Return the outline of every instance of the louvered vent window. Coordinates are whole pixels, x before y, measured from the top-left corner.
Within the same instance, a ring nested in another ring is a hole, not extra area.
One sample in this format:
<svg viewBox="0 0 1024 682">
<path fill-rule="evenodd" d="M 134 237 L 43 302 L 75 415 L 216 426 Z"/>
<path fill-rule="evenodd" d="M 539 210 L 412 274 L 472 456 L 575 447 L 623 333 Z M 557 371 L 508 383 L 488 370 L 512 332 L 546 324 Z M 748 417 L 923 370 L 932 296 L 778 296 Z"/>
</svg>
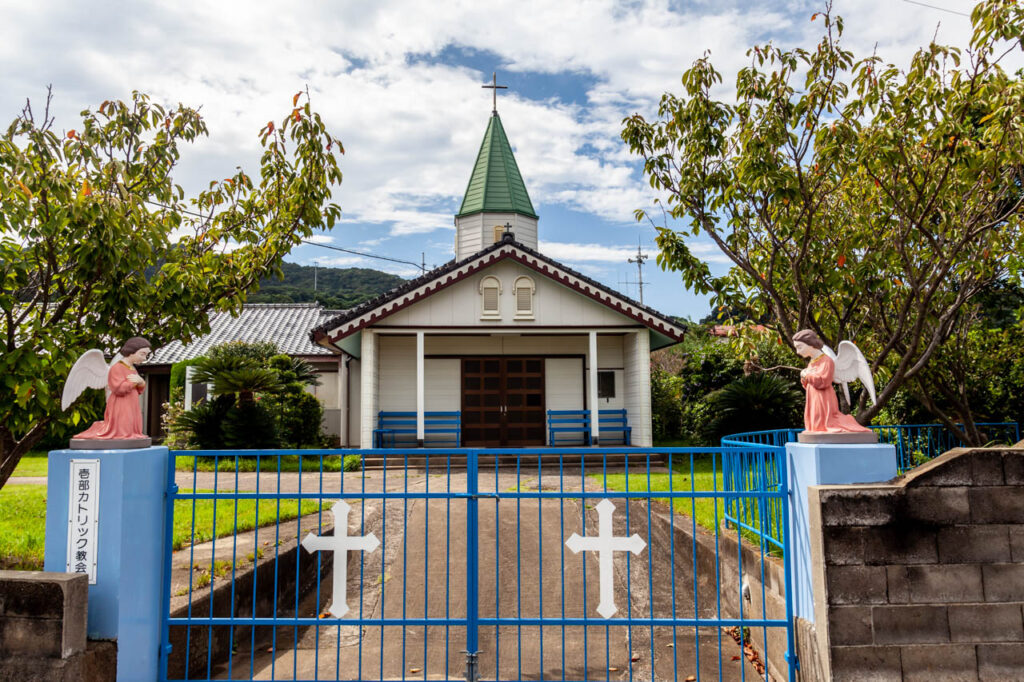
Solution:
<svg viewBox="0 0 1024 682">
<path fill-rule="evenodd" d="M 496 243 L 502 241 L 505 230 L 504 226 L 498 225 L 493 227 L 493 242 Z"/>
<path fill-rule="evenodd" d="M 485 277 L 482 281 L 480 287 L 482 310 L 480 315 L 484 318 L 500 318 L 500 298 L 501 288 L 499 280 L 494 277 Z"/>
<path fill-rule="evenodd" d="M 516 319 L 534 319 L 534 297 L 535 287 L 533 281 L 527 277 L 520 277 L 515 281 L 514 290 L 516 302 Z"/>
</svg>

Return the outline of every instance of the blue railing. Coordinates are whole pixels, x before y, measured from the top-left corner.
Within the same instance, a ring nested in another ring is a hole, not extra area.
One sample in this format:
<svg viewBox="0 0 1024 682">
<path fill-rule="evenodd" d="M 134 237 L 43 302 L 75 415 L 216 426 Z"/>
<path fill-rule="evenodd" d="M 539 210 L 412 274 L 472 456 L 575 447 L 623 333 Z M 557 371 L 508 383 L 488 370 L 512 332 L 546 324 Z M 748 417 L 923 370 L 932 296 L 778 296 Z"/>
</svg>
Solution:
<svg viewBox="0 0 1024 682">
<path fill-rule="evenodd" d="M 216 451 L 172 451 L 167 496 L 169 508 L 161 679 L 460 679 L 611 679 L 616 669 L 652 679 L 749 678 L 742 644 L 722 632 L 727 627 L 769 643 L 769 630 L 786 629 L 787 652 L 778 652 L 777 665 L 795 680 L 792 606 L 773 613 L 766 572 L 781 570 L 769 557 L 774 543 L 762 542 L 754 553 L 738 551 L 745 528 L 731 532 L 717 521 L 725 507 L 741 498 L 766 511 L 780 509 L 779 531 L 788 523 L 785 451 L 779 447 L 746 445 L 742 448 L 557 448 L 502 450 L 443 449 Z M 748 463 L 750 470 L 780 472 L 757 492 L 726 490 L 723 463 L 729 456 Z M 363 472 L 331 471 L 344 455 L 380 456 L 403 466 Z M 175 510 L 193 510 L 189 541 L 175 554 L 171 542 Z M 216 528 L 218 515 L 230 517 L 228 535 L 201 543 L 195 519 L 204 518 Z M 277 521 L 281 505 L 306 501 L 315 509 L 290 521 Z M 255 531 L 237 531 L 241 505 L 255 506 Z M 744 599 L 742 578 L 760 574 L 760 586 Z M 785 595 L 792 595 L 791 572 L 783 561 Z M 282 462 L 297 455 L 297 472 L 282 472 Z M 189 470 L 175 472 L 175 461 L 191 457 Z M 777 547 L 787 554 L 789 538 L 781 531 Z M 212 462 L 214 471 L 198 471 L 200 460 Z"/>
<path fill-rule="evenodd" d="M 790 442 L 796 442 L 801 429 L 792 428 L 739 433 L 723 437 L 720 442 L 723 447 L 752 449 L 749 454 L 732 454 L 723 459 L 724 486 L 726 490 L 737 492 L 753 492 L 776 489 L 781 476 L 779 457 L 760 449 L 766 446 L 779 448 Z M 901 474 L 934 458 L 955 447 L 961 447 L 965 444 L 944 424 L 915 424 L 911 425 L 869 425 L 878 435 L 879 442 L 893 444 L 896 450 L 897 470 Z M 724 518 L 730 526 L 744 529 L 779 549 L 782 541 L 781 509 L 771 503 L 766 508 L 759 498 L 740 497 L 729 500 L 724 512 Z M 1012 444 L 1021 439 L 1018 422 L 977 423 L 984 442 Z"/>
<path fill-rule="evenodd" d="M 893 444 L 897 453 L 897 467 L 900 474 L 934 458 L 955 447 L 963 447 L 964 443 L 953 430 L 943 424 L 915 424 L 911 425 L 868 425 L 878 434 L 879 442 Z M 797 434 L 803 429 L 791 428 L 733 434 L 721 439 L 721 446 L 746 447 L 752 445 L 784 446 L 787 442 L 797 442 Z M 983 442 L 1012 444 L 1020 440 L 1020 431 L 1018 422 L 988 422 L 976 424 L 981 434 Z"/>
</svg>

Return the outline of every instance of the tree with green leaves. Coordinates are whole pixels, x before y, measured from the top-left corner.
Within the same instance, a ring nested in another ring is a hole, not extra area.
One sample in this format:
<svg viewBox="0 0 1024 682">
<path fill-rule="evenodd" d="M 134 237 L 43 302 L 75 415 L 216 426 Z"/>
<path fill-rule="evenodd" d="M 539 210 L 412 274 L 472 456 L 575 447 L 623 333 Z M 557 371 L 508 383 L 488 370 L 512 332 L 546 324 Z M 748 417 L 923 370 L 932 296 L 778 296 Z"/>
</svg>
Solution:
<svg viewBox="0 0 1024 682">
<path fill-rule="evenodd" d="M 973 35 L 968 50 L 933 44 L 919 50 L 903 70 L 873 55 L 858 61 L 840 42 L 844 22 L 827 10 L 811 17 L 824 23 L 824 36 L 814 48 L 785 50 L 769 43 L 749 50 L 750 65 L 738 72 L 734 99 L 716 99 L 722 78 L 705 54 L 682 77 L 683 95 L 664 94 L 656 121 L 635 114 L 624 121 L 623 139 L 642 160 L 650 185 L 664 194 L 665 223 L 658 226 L 659 265 L 682 272 L 684 284 L 701 293 L 713 293 L 719 306 L 744 308 L 748 319 L 767 317 L 787 341 L 801 328 L 812 328 L 830 345 L 852 338 L 868 357 L 881 387 L 877 404 L 868 407 L 862 390 L 856 416 L 865 424 L 907 383 L 921 375 L 954 332 L 967 304 L 993 282 L 1019 267 L 1024 151 L 1024 87 L 1019 74 L 1008 73 L 1000 66 L 1009 54 L 1021 55 L 1024 8 L 1011 0 L 987 0 L 972 11 Z M 710 239 L 734 265 L 718 277 L 690 250 L 689 240 L 699 236 Z"/>
<path fill-rule="evenodd" d="M 44 113 L 37 117 L 29 103 L 0 138 L 0 487 L 7 481 L 22 455 L 40 440 L 53 421 L 82 422 L 83 415 L 76 406 L 60 411 L 61 387 L 74 360 L 89 347 L 111 350 L 129 336 L 144 335 L 156 346 L 171 339 L 188 340 L 209 331 L 208 313 L 213 310 L 237 311 L 261 278 L 279 271 L 283 256 L 315 230 L 333 226 L 341 211 L 329 198 L 343 177 L 337 162 L 344 149 L 310 105 L 308 93 L 296 93 L 286 116 L 258 131 L 263 153 L 256 174 L 239 169 L 230 177 L 212 180 L 206 189 L 188 199 L 174 177 L 182 146 L 208 134 L 198 110 L 182 105 L 165 107 L 136 91 L 130 101 L 106 101 L 82 112 L 78 127 L 59 133 L 49 113 L 49 98 Z"/>
</svg>

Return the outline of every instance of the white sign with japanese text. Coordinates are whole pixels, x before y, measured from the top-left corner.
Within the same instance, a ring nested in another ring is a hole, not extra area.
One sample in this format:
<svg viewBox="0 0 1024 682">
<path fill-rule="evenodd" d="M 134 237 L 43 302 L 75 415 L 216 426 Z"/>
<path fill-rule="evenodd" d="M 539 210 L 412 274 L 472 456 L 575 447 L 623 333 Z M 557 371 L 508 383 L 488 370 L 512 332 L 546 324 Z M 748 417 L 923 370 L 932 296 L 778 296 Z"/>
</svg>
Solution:
<svg viewBox="0 0 1024 682">
<path fill-rule="evenodd" d="M 96 575 L 97 555 L 100 461 L 96 459 L 73 459 L 70 463 L 69 496 L 69 518 L 67 560 L 67 572 L 89 574 L 89 584 L 96 584 Z"/>
</svg>

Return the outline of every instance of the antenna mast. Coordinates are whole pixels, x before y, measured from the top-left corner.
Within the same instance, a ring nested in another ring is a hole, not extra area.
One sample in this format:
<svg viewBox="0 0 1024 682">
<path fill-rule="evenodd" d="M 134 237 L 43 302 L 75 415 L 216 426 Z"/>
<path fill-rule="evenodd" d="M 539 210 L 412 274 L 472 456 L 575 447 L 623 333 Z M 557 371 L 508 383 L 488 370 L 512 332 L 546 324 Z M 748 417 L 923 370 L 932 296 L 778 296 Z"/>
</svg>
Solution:
<svg viewBox="0 0 1024 682">
<path fill-rule="evenodd" d="M 642 269 L 645 261 L 650 257 L 642 252 L 640 240 L 638 237 L 638 245 L 636 257 L 627 259 L 629 263 L 636 263 L 638 270 L 638 279 L 639 301 L 642 305 L 644 302 L 643 289 L 644 285 L 642 273 Z"/>
</svg>

